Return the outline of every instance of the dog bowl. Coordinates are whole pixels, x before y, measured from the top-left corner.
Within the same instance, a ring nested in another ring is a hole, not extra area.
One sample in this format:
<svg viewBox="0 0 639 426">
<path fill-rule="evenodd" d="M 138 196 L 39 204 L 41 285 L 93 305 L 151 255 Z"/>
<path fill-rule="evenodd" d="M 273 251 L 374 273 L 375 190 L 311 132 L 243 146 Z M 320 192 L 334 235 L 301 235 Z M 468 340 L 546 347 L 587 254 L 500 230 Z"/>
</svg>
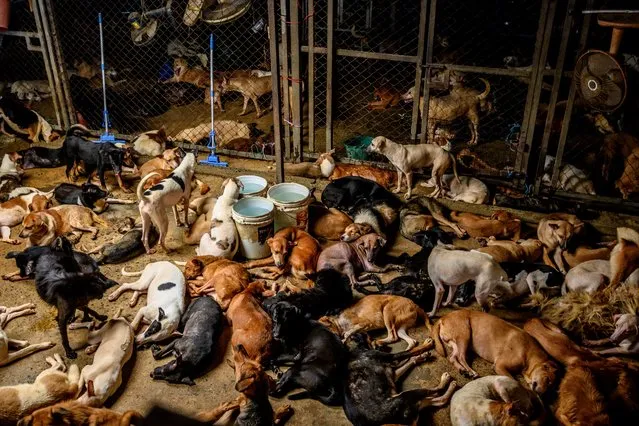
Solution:
<svg viewBox="0 0 639 426">
<path fill-rule="evenodd" d="M 263 196 L 265 193 L 268 185 L 267 181 L 263 178 L 259 176 L 249 175 L 243 175 L 241 176 L 237 176 L 237 179 L 242 182 L 243 186 L 240 192 L 242 198 L 259 196 Z"/>
<path fill-rule="evenodd" d="M 267 193 L 267 197 L 275 206 L 275 232 L 285 227 L 294 226 L 302 229 L 307 230 L 308 226 L 308 209 L 311 199 L 310 190 L 305 186 L 295 183 L 282 183 L 272 186 Z"/>
<path fill-rule="evenodd" d="M 243 256 L 248 259 L 259 259 L 264 258 L 270 255 L 270 247 L 266 243 L 267 239 L 274 235 L 274 230 L 273 225 L 275 208 L 272 202 L 262 197 L 250 197 L 241 199 L 233 205 L 232 212 L 233 221 L 235 221 L 240 240 L 240 251 Z"/>
</svg>

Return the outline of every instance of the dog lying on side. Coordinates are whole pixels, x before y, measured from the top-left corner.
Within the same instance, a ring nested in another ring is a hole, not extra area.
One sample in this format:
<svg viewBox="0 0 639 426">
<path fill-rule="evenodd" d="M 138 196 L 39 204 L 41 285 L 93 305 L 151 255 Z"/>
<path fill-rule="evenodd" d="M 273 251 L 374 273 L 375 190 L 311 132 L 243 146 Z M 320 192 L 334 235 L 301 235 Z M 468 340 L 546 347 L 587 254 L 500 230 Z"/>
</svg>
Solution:
<svg viewBox="0 0 639 426">
<path fill-rule="evenodd" d="M 141 165 L 138 171 L 140 176 L 145 176 L 154 171 L 160 170 L 171 171 L 178 167 L 186 153 L 181 148 L 177 147 L 175 148 L 163 150 L 153 158 Z"/>
<path fill-rule="evenodd" d="M 563 253 L 566 248 L 569 241 L 576 235 L 581 233 L 585 224 L 574 215 L 561 213 L 553 213 L 541 219 L 537 229 L 537 234 L 538 238 L 544 245 L 543 259 L 545 264 L 549 266 L 554 267 L 564 274 L 566 274 L 567 270 L 564 263 Z M 549 256 L 552 255 L 553 261 Z"/>
<path fill-rule="evenodd" d="M 519 262 L 532 263 L 537 261 L 542 256 L 543 250 L 543 244 L 538 239 L 530 239 L 515 241 L 499 241 L 491 238 L 487 242 L 487 246 L 476 249 L 475 251 L 488 254 L 498 263 L 511 262 Z"/>
<path fill-rule="evenodd" d="M 353 224 L 346 227 L 340 238 L 342 241 L 351 242 L 369 233 L 375 233 L 384 239 L 387 245 L 389 242 L 388 237 L 394 235 L 393 231 L 397 231 L 393 229 L 397 224 L 397 218 L 396 214 L 390 219 L 394 219 L 390 223 L 386 223 L 386 219 L 378 209 L 374 207 L 362 206 L 353 213 Z"/>
<path fill-rule="evenodd" d="M 30 212 L 42 210 L 46 209 L 49 203 L 49 198 L 32 192 L 31 194 L 23 195 L 11 199 L 0 204 L 0 229 L 2 238 L 0 241 L 15 245 L 20 243 L 20 240 L 11 239 L 11 228 L 23 222 L 25 218 Z"/>
<path fill-rule="evenodd" d="M 437 145 L 431 144 L 405 145 L 395 143 L 382 136 L 378 136 L 372 141 L 367 150 L 384 155 L 397 168 L 397 186 L 393 192 L 398 194 L 401 190 L 402 175 L 406 178 L 407 192 L 404 199 L 410 199 L 412 194 L 412 180 L 413 170 L 428 167 L 432 167 L 432 178 L 435 183 L 435 190 L 428 196 L 433 197 L 437 197 L 446 192 L 442 182 L 442 177 L 448 168 L 452 166 L 455 177 L 458 179 L 455 158 L 450 152 Z"/>
<path fill-rule="evenodd" d="M 586 340 L 583 342 L 585 346 L 594 347 L 599 347 L 610 345 L 614 347 L 603 349 L 597 349 L 593 351 L 599 355 L 608 356 L 613 355 L 627 356 L 631 356 L 639 354 L 639 315 L 627 313 L 629 314 L 618 314 L 613 316 L 615 323 L 615 329 L 610 337 L 598 340 Z"/>
<path fill-rule="evenodd" d="M 442 196 L 455 201 L 460 201 L 472 204 L 486 204 L 489 198 L 490 193 L 487 186 L 479 179 L 467 176 L 461 176 L 457 178 L 451 174 L 444 174 L 441 179 L 443 186 L 448 189 Z M 431 187 L 436 186 L 432 179 L 426 182 L 421 182 L 418 184 L 427 187 Z"/>
<path fill-rule="evenodd" d="M 489 218 L 466 212 L 461 213 L 457 212 L 451 212 L 451 219 L 460 225 L 459 226 L 467 232 L 469 236 L 476 238 L 483 238 L 494 237 L 497 239 L 510 239 L 517 242 L 520 238 L 521 228 L 521 220 L 517 218 L 512 214 L 503 210 L 495 211 Z"/>
<path fill-rule="evenodd" d="M 89 208 L 99 214 L 106 210 L 108 206 L 107 199 L 108 193 L 97 186 L 89 183 L 86 183 L 81 186 L 74 185 L 69 183 L 60 183 L 54 190 L 54 198 L 61 204 L 69 204 L 83 206 Z"/>
<path fill-rule="evenodd" d="M 217 200 L 211 214 L 211 225 L 210 232 L 202 235 L 199 246 L 195 253 L 199 256 L 210 255 L 229 259 L 233 259 L 239 248 L 239 235 L 232 216 L 232 208 L 239 198 L 240 191 L 243 186 L 241 182 L 235 178 L 229 178 L 222 183 L 223 193 Z"/>
<path fill-rule="evenodd" d="M 516 296 L 533 295 L 542 291 L 550 288 L 558 290 L 564 280 L 564 276 L 555 269 L 544 264 L 521 262 L 504 262 L 499 264 L 511 279 L 512 277 L 512 289 Z"/>
<path fill-rule="evenodd" d="M 332 181 L 349 176 L 358 176 L 373 181 L 386 188 L 391 188 L 397 178 L 396 173 L 392 171 L 367 165 L 357 165 L 337 163 L 333 157 L 335 149 L 328 152 L 320 154 L 315 163 L 320 169 L 322 176 Z"/>
<path fill-rule="evenodd" d="M 153 156 L 160 156 L 165 148 L 167 140 L 166 132 L 164 127 L 162 127 L 158 130 L 153 130 L 142 133 L 132 141 L 133 148 L 138 153 L 142 155 Z M 177 167 L 177 163 L 174 167 Z"/>
<path fill-rule="evenodd" d="M 18 317 L 35 314 L 35 305 L 31 303 L 9 308 L 0 305 L 0 367 L 4 366 L 30 355 L 38 351 L 45 350 L 52 348 L 55 344 L 51 342 L 44 342 L 37 344 L 30 344 L 26 341 L 22 341 L 13 339 L 9 339 L 4 329 L 9 322 Z M 16 349 L 11 353 L 10 349 Z"/>
<path fill-rule="evenodd" d="M 353 223 L 351 218 L 337 209 L 334 208 L 328 209 L 321 205 L 317 204 L 311 204 L 309 207 L 309 231 L 315 238 L 329 240 L 339 240 L 347 226 Z"/>
<path fill-rule="evenodd" d="M 154 369 L 150 376 L 155 380 L 165 380 L 171 383 L 181 383 L 189 385 L 195 385 L 194 378 L 202 374 L 212 359 L 215 346 L 222 332 L 224 322 L 222 309 L 215 301 L 208 297 L 202 297 L 193 300 L 187 309 L 181 321 L 182 336 L 163 348 L 155 345 L 152 348 L 154 360 L 161 359 L 171 354 L 175 354 L 175 359 L 164 365 Z"/>
<path fill-rule="evenodd" d="M 530 389 L 539 394 L 543 394 L 551 388 L 556 380 L 557 366 L 531 336 L 519 328 L 493 315 L 477 311 L 464 309 L 451 312 L 439 319 L 432 329 L 431 334 L 435 342 L 436 350 L 440 356 L 445 356 L 450 353 L 449 360 L 462 374 L 468 374 L 474 378 L 479 376 L 469 365 L 466 358 L 469 347 L 480 357 L 494 364 L 495 372 L 499 375 L 511 377 L 515 374 L 521 372 Z M 451 348 L 451 353 L 446 349 Z"/>
<path fill-rule="evenodd" d="M 120 426 L 140 425 L 144 424 L 144 419 L 142 415 L 136 411 L 131 410 L 121 413 L 105 408 L 95 408 L 86 406 L 78 402 L 64 402 L 38 410 L 20 420 L 17 426 L 52 426 L 66 424 L 64 425 L 87 426 L 111 426 L 115 425 Z"/>
<path fill-rule="evenodd" d="M 142 220 L 143 237 L 142 238 L 147 254 L 154 253 L 149 244 L 149 236 L 151 225 L 155 226 L 159 231 L 160 236 L 159 240 L 162 248 L 169 253 L 165 241 L 168 230 L 168 218 L 166 212 L 166 207 L 172 207 L 178 227 L 182 225 L 177 212 L 176 205 L 182 200 L 184 208 L 184 221 L 188 227 L 188 204 L 191 192 L 191 182 L 195 168 L 196 158 L 193 153 L 188 153 L 181 164 L 168 177 L 150 189 L 143 191 L 144 182 L 152 175 L 145 176 L 138 185 L 137 194 L 139 201 L 139 209 Z"/>
<path fill-rule="evenodd" d="M 439 385 L 434 388 L 421 388 L 397 392 L 398 384 L 411 368 L 424 362 L 428 356 L 427 351 L 433 347 L 432 339 L 413 349 L 391 354 L 370 348 L 367 335 L 359 333 L 352 336 L 345 342 L 351 355 L 345 380 L 344 412 L 349 421 L 356 425 L 409 424 L 418 424 L 418 418 L 421 410 L 427 407 L 439 407 L 447 404 L 458 385 L 447 372 L 442 375 Z"/>
<path fill-rule="evenodd" d="M 615 288 L 618 284 L 624 280 L 628 283 L 632 274 L 639 268 L 639 233 L 631 228 L 621 227 L 617 229 L 617 243 L 610 254 L 611 276 L 611 287 Z"/>
<path fill-rule="evenodd" d="M 186 263 L 184 271 L 185 276 L 189 284 L 189 294 L 194 297 L 209 295 L 220 304 L 223 310 L 227 310 L 233 298 L 245 289 L 249 284 L 249 274 L 243 265 L 226 259 L 208 255 L 206 256 L 197 256 Z"/>
<path fill-rule="evenodd" d="M 284 345 L 286 349 L 275 357 L 274 364 L 292 362 L 292 366 L 279 378 L 272 393 L 273 396 L 281 396 L 299 386 L 307 391 L 293 395 L 289 399 L 299 399 L 303 397 L 310 397 L 318 400 L 327 405 L 342 405 L 342 386 L 341 379 L 346 372 L 347 356 L 346 349 L 338 337 L 321 324 L 306 317 L 303 310 L 285 301 L 280 301 L 271 306 L 273 322 L 273 337 Z"/>
<path fill-rule="evenodd" d="M 116 264 L 128 261 L 146 253 L 142 240 L 142 227 L 140 224 L 136 225 L 133 218 L 125 218 L 130 220 L 131 223 L 119 228 L 118 232 L 124 235 L 120 237 L 116 237 L 109 242 L 100 245 L 90 250 L 84 250 L 89 255 L 97 254 L 95 260 L 99 265 L 110 264 Z M 153 225 L 149 232 L 149 243 L 152 248 L 156 245 L 159 239 L 159 234 Z"/>
<path fill-rule="evenodd" d="M 68 374 L 64 361 L 56 354 L 52 357 L 47 357 L 46 360 L 50 367 L 39 374 L 32 383 L 0 387 L 0 425 L 7 426 L 15 425 L 20 419 L 39 409 L 61 401 L 69 400 L 76 396 L 78 388 L 77 383 L 80 375 L 77 365 L 73 364 L 68 368 Z"/>
<path fill-rule="evenodd" d="M 94 354 L 93 363 L 84 367 L 81 372 L 78 384 L 79 395 L 77 401 L 82 404 L 94 407 L 101 407 L 118 389 L 122 383 L 122 369 L 132 356 L 134 343 L 134 332 L 129 322 L 124 318 L 118 316 L 109 320 L 97 330 L 93 329 L 93 322 L 83 323 L 75 323 L 70 326 L 71 329 L 86 328 L 90 329 L 87 340 L 90 346 L 85 349 L 87 354 Z"/>
<path fill-rule="evenodd" d="M 22 103 L 5 96 L 0 99 L 0 133 L 10 136 L 14 136 L 23 139 L 27 140 L 30 144 L 40 142 L 49 143 L 59 138 L 59 134 L 53 130 L 52 126 L 41 116 L 36 112 L 25 107 Z"/>
<path fill-rule="evenodd" d="M 481 425 L 523 425 L 536 424 L 544 418 L 544 408 L 543 403 L 535 393 L 523 387 L 514 379 L 504 376 L 487 376 L 472 381 L 464 386 L 453 395 L 450 404 L 450 418 L 453 426 Z"/>
<path fill-rule="evenodd" d="M 26 170 L 36 168 L 54 168 L 62 166 L 66 163 L 65 149 L 63 147 L 57 148 L 48 148 L 36 146 L 33 146 L 27 149 L 18 151 L 17 154 L 20 155 L 22 163 L 22 168 Z"/>
<path fill-rule="evenodd" d="M 373 204 L 386 204 L 392 209 L 399 209 L 402 204 L 393 194 L 380 185 L 370 180 L 360 177 L 350 176 L 333 181 L 327 185 L 321 195 L 321 202 L 328 208 L 335 208 L 349 215 L 361 206 L 369 206 Z"/>
<path fill-rule="evenodd" d="M 375 285 L 378 291 L 373 291 L 369 290 L 364 286 L 358 284 L 354 286 L 355 290 L 365 295 L 371 295 L 376 294 L 402 296 L 411 300 L 420 307 L 428 306 L 432 306 L 435 295 L 435 289 L 429 277 L 423 275 L 417 276 L 409 276 L 401 276 L 394 278 L 386 284 L 382 284 L 378 277 L 375 277 Z"/>
<path fill-rule="evenodd" d="M 148 343 L 161 341 L 169 337 L 176 331 L 185 308 L 185 278 L 181 271 L 173 264 L 167 261 L 161 261 L 148 264 L 143 271 L 131 273 L 122 269 L 122 276 L 141 276 L 138 280 L 131 283 L 122 284 L 108 296 L 109 301 L 115 301 L 123 293 L 130 290 L 134 292 L 129 304 L 132 308 L 136 305 L 141 293 L 147 293 L 147 305 L 138 311 L 131 325 L 135 332 L 143 321 L 150 324 L 147 329 L 136 336 L 135 340 L 137 345 L 141 346 Z"/>
<path fill-rule="evenodd" d="M 17 162 L 22 158 L 18 153 L 10 153 L 4 155 L 2 162 L 0 165 L 0 202 L 4 202 L 10 199 L 10 194 L 16 189 L 21 187 L 22 183 L 22 178 L 24 171 Z"/>
<path fill-rule="evenodd" d="M 428 197 L 418 197 L 401 207 L 400 215 L 400 226 L 401 232 L 404 237 L 412 240 L 415 234 L 423 231 L 427 231 L 431 229 L 437 224 L 451 228 L 458 238 L 463 238 L 467 233 L 456 223 L 450 219 L 450 211 L 436 200 Z"/>
<path fill-rule="evenodd" d="M 345 309 L 336 317 L 322 317 L 319 321 L 345 340 L 354 333 L 371 331 L 386 328 L 387 336 L 383 339 L 379 339 L 373 342 L 374 347 L 393 343 L 401 339 L 408 343 L 407 350 L 411 349 L 417 345 L 417 341 L 407 334 L 407 329 L 416 326 L 419 321 L 428 321 L 427 317 L 423 310 L 411 300 L 405 297 L 390 295 L 370 295 L 364 297 L 350 307 Z"/>
<path fill-rule="evenodd" d="M 590 195 L 596 195 L 593 182 L 584 171 L 570 164 L 565 163 L 559 173 L 558 184 L 558 188 L 565 191 Z M 547 155 L 545 160 L 544 169 L 544 174 L 542 178 L 542 183 L 549 186 L 551 185 L 552 172 L 555 161 L 555 157 Z"/>
</svg>

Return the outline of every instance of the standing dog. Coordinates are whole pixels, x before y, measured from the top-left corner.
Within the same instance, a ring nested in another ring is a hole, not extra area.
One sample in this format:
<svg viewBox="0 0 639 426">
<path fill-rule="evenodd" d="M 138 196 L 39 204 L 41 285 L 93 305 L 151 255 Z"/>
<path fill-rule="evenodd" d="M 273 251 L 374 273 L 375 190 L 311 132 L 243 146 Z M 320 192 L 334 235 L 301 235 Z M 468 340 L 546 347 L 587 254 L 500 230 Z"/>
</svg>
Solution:
<svg viewBox="0 0 639 426">
<path fill-rule="evenodd" d="M 141 346 L 148 343 L 161 341 L 169 337 L 176 331 L 185 308 L 185 281 L 184 276 L 177 266 L 167 261 L 161 261 L 149 264 L 140 272 L 130 273 L 123 270 L 122 274 L 126 276 L 141 276 L 138 280 L 131 283 L 123 284 L 108 296 L 109 301 L 114 301 L 124 292 L 130 290 L 134 292 L 129 305 L 132 307 L 136 305 L 141 293 L 147 293 L 147 305 L 138 311 L 131 325 L 135 332 L 143 321 L 150 324 L 146 330 L 136 336 L 136 343 Z"/>
<path fill-rule="evenodd" d="M 7 365 L 13 362 L 30 355 L 38 351 L 45 350 L 52 348 L 55 344 L 51 342 L 45 342 L 31 345 L 26 341 L 21 341 L 13 339 L 9 339 L 4 329 L 9 322 L 14 319 L 25 315 L 35 314 L 35 304 L 25 304 L 17 307 L 7 308 L 0 305 L 0 367 Z M 13 352 L 9 351 L 11 348 L 18 349 Z"/>
<path fill-rule="evenodd" d="M 243 187 L 241 181 L 234 178 L 229 178 L 222 183 L 223 193 L 217 200 L 211 214 L 211 225 L 210 232 L 202 235 L 199 246 L 195 253 L 199 256 L 208 255 L 233 259 L 239 248 L 239 237 L 235 223 L 232 217 L 232 208 L 239 198 L 240 190 Z"/>
<path fill-rule="evenodd" d="M 159 231 L 160 235 L 159 241 L 163 249 L 168 252 L 165 241 L 168 230 L 168 218 L 166 212 L 166 207 L 172 207 L 178 227 L 182 225 L 178 215 L 176 205 L 182 200 L 184 207 L 184 221 L 188 227 L 188 205 L 191 192 L 191 182 L 195 168 L 196 158 L 193 153 L 188 153 L 181 164 L 169 176 L 158 184 L 143 192 L 144 183 L 151 175 L 145 176 L 138 185 L 137 194 L 139 201 L 139 209 L 142 220 L 143 234 L 142 239 L 146 250 L 149 255 L 155 251 L 149 247 L 149 236 L 150 228 L 153 224 Z"/>
<path fill-rule="evenodd" d="M 258 100 L 261 97 L 272 92 L 272 81 L 271 76 L 260 77 L 249 74 L 238 74 L 224 77 L 220 85 L 220 91 L 223 93 L 233 91 L 241 93 L 244 98 L 243 111 L 239 114 L 244 116 L 247 112 L 248 101 L 252 100 L 256 109 L 256 117 L 259 118 L 263 115 Z"/>
<path fill-rule="evenodd" d="M 450 152 L 436 145 L 432 144 L 404 145 L 395 143 L 384 137 L 378 135 L 371 143 L 367 150 L 386 156 L 389 160 L 397 169 L 397 188 L 392 192 L 397 193 L 401 192 L 402 175 L 406 177 L 407 191 L 404 199 L 410 199 L 412 192 L 412 180 L 413 170 L 428 167 L 432 167 L 432 177 L 435 182 L 435 191 L 429 195 L 432 197 L 437 197 L 445 193 L 445 191 L 442 181 L 442 177 L 448 168 L 452 165 L 455 177 L 458 179 L 455 158 Z"/>
</svg>

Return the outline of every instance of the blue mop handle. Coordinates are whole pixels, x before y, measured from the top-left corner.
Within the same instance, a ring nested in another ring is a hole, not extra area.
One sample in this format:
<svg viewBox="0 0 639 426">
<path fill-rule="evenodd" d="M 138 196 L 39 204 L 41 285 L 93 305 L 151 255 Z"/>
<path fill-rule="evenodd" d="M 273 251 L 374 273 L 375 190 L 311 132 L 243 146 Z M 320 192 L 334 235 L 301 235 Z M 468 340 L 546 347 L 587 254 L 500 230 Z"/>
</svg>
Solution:
<svg viewBox="0 0 639 426">
<path fill-rule="evenodd" d="M 100 37 L 101 63 L 102 88 L 103 94 L 103 109 L 104 123 L 105 133 L 108 134 L 109 132 L 109 120 L 107 107 L 106 94 L 105 68 L 104 55 L 103 27 L 102 13 L 98 13 L 98 18 Z"/>
<path fill-rule="evenodd" d="M 210 42 L 209 46 L 210 54 L 210 100 L 211 122 L 211 128 L 209 140 L 210 142 L 210 147 L 213 151 L 215 148 L 215 142 L 214 119 L 214 103 L 215 95 L 214 80 L 213 61 L 214 41 L 214 37 L 212 33 L 210 35 Z"/>
</svg>

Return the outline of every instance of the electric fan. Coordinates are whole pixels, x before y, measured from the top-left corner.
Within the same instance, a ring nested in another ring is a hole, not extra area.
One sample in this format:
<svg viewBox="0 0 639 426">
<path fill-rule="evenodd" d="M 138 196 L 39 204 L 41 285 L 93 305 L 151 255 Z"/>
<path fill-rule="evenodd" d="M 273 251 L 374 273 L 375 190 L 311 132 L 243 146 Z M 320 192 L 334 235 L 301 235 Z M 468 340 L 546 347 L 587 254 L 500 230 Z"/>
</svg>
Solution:
<svg viewBox="0 0 639 426">
<path fill-rule="evenodd" d="M 214 0 L 212 5 L 202 11 L 202 21 L 203 21 L 209 24 L 222 24 L 230 22 L 240 17 L 246 13 L 251 6 L 251 0 Z"/>
<path fill-rule="evenodd" d="M 610 54 L 606 52 L 598 50 L 589 50 L 578 59 L 573 77 L 576 81 L 578 91 L 585 104 L 592 109 L 604 112 L 612 112 L 621 106 L 625 99 L 627 91 L 627 83 L 625 74 L 623 68 L 615 58 Z"/>
</svg>

